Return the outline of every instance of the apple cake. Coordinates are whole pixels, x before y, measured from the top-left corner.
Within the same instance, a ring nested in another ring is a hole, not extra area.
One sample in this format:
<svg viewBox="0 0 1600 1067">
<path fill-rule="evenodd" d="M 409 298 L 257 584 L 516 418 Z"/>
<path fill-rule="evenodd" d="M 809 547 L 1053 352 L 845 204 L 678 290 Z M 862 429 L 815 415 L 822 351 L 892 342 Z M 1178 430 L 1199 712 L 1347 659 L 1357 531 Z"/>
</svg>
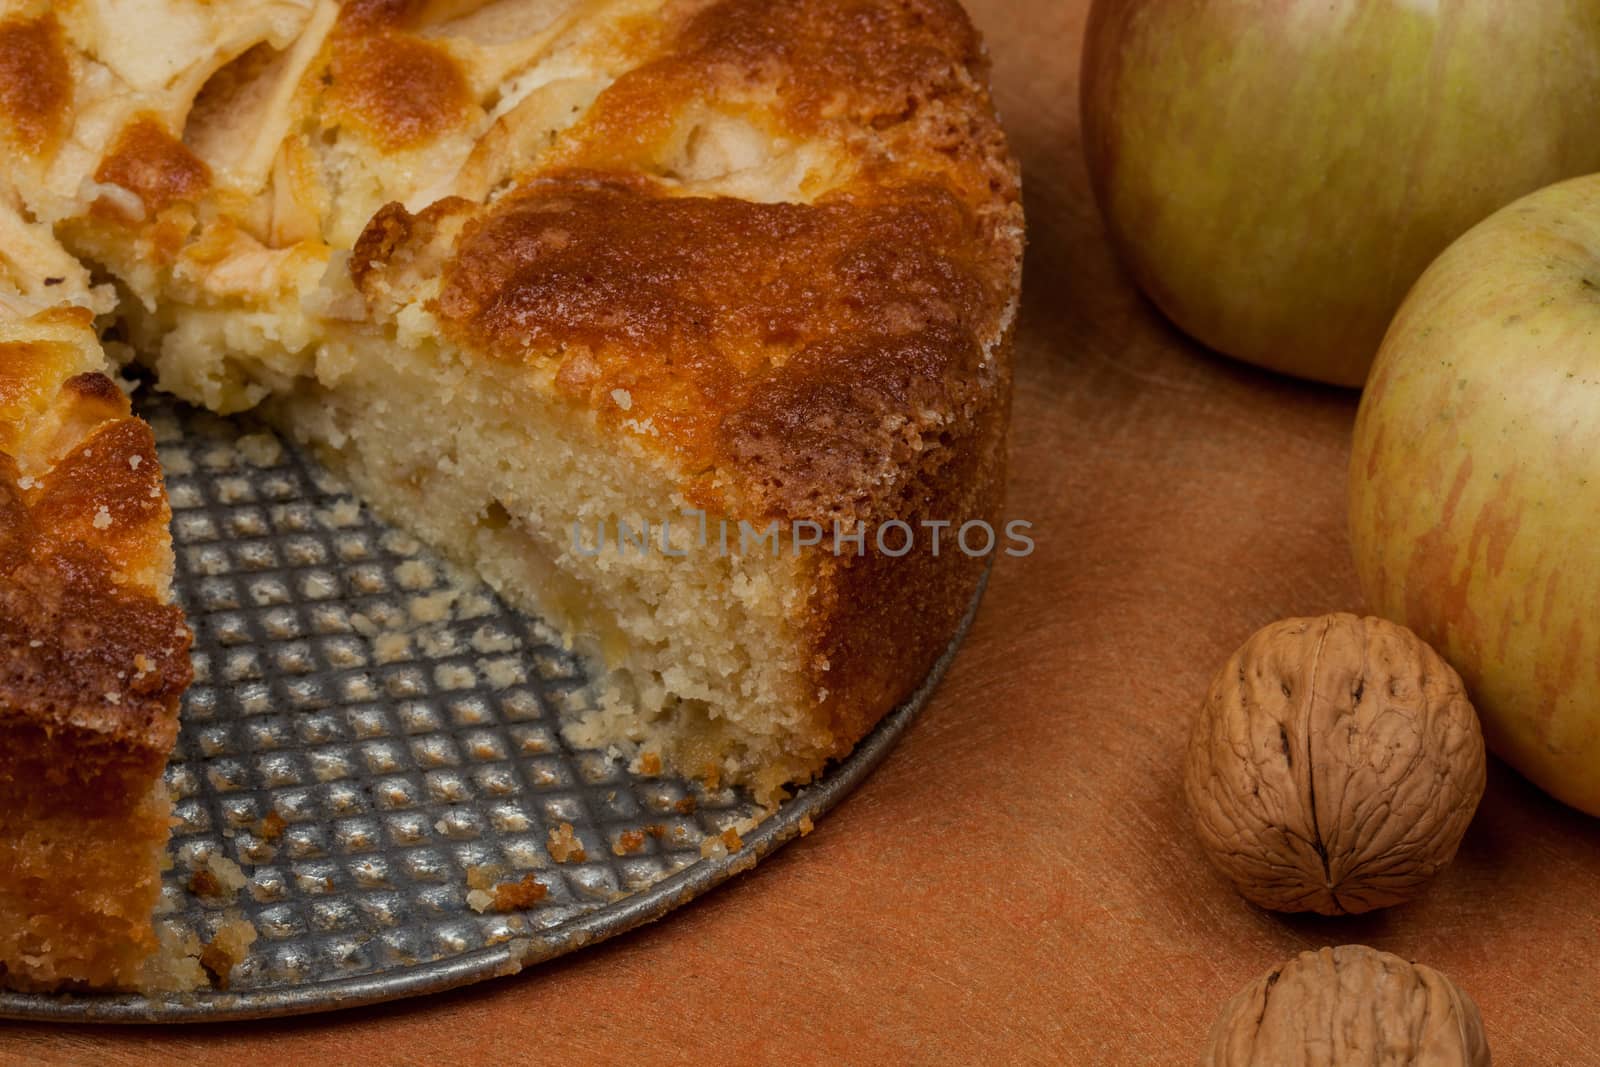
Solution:
<svg viewBox="0 0 1600 1067">
<path fill-rule="evenodd" d="M 0 321 L 0 978 L 12 985 L 49 988 L 67 980 L 103 985 L 134 983 L 156 942 L 150 916 L 158 895 L 171 804 L 161 774 L 177 733 L 179 697 L 190 679 L 189 630 L 167 596 L 172 568 L 166 504 L 151 429 L 130 414 L 128 399 L 106 373 L 90 309 L 63 306 Z"/>
<path fill-rule="evenodd" d="M 1018 176 L 990 101 L 982 42 L 955 0 L 80 0 L 0 2 L 0 338 L 0 597 L 0 851 L 0 967 L 10 985 L 139 985 L 167 803 L 157 785 L 187 673 L 187 629 L 168 599 L 167 513 L 151 440 L 106 372 L 134 360 L 159 388 L 223 414 L 255 409 L 341 474 L 382 514 L 477 573 L 510 602 L 550 621 L 592 658 L 603 697 L 565 728 L 574 742 L 648 754 L 682 774 L 745 787 L 769 803 L 847 751 L 924 676 L 952 636 L 988 561 L 952 544 L 963 523 L 999 523 L 1023 232 Z"/>
</svg>

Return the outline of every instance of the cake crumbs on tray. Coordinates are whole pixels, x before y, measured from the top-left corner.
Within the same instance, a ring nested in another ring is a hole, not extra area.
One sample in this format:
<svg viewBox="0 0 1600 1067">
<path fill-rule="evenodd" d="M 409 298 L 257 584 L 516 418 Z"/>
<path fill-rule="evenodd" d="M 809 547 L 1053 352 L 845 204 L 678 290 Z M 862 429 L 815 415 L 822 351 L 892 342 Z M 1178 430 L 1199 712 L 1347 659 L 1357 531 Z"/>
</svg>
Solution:
<svg viewBox="0 0 1600 1067">
<path fill-rule="evenodd" d="M 188 881 L 188 887 L 191 892 L 199 896 L 216 898 L 224 895 L 223 887 L 214 874 L 207 868 L 202 867 L 193 871 Z"/>
<path fill-rule="evenodd" d="M 743 848 L 743 841 L 737 829 L 731 826 L 718 834 L 709 836 L 703 839 L 700 846 L 700 853 L 703 858 L 715 858 L 719 859 L 738 851 Z"/>
<path fill-rule="evenodd" d="M 258 930 L 249 920 L 235 912 L 230 912 L 222 919 L 209 941 L 204 941 L 192 930 L 168 921 L 156 922 L 157 949 L 144 962 L 136 987 L 145 994 L 162 993 L 186 994 L 209 987 L 224 990 L 229 987 L 234 968 L 247 957 L 250 946 L 258 940 Z"/>
<path fill-rule="evenodd" d="M 220 925 L 210 941 L 206 943 L 199 956 L 199 963 L 209 975 L 215 988 L 223 990 L 228 989 L 234 967 L 246 957 L 249 947 L 258 939 L 258 932 L 252 923 L 241 917 L 229 917 Z"/>
<path fill-rule="evenodd" d="M 643 847 L 646 835 L 643 831 L 635 830 L 626 830 L 621 832 L 612 847 L 613 854 L 619 856 L 629 855 L 637 852 Z"/>
<path fill-rule="evenodd" d="M 166 921 L 157 921 L 156 926 L 157 950 L 144 960 L 137 986 L 140 991 L 146 993 L 185 993 L 208 986 L 208 976 L 198 961 L 204 947 L 193 932 Z"/>
<path fill-rule="evenodd" d="M 571 823 L 564 822 L 549 830 L 547 844 L 549 853 L 556 863 L 581 863 L 586 861 L 588 854 L 575 834 Z"/>
<path fill-rule="evenodd" d="M 548 894 L 548 888 L 531 873 L 518 880 L 498 882 L 489 889 L 470 889 L 466 898 L 469 906 L 477 913 L 493 912 L 502 913 L 526 909 L 543 900 Z"/>
<path fill-rule="evenodd" d="M 461 654 L 461 646 L 457 635 L 448 628 L 437 626 L 428 626 L 416 631 L 416 642 L 424 655 L 431 659 L 439 659 Z"/>
<path fill-rule="evenodd" d="M 288 826 L 287 820 L 273 807 L 259 822 L 257 828 L 258 835 L 265 841 L 275 841 L 282 837 Z"/>
<path fill-rule="evenodd" d="M 203 898 L 231 900 L 248 883 L 249 879 L 238 864 L 222 855 L 212 852 L 197 861 L 191 858 L 192 867 L 188 885 L 190 891 Z"/>
</svg>

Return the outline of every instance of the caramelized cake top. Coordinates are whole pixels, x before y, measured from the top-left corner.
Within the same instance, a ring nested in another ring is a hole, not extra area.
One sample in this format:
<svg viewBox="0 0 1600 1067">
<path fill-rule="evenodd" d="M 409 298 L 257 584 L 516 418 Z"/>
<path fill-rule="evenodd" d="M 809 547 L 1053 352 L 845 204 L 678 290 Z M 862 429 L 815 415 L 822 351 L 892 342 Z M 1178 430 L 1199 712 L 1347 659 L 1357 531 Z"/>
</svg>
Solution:
<svg viewBox="0 0 1600 1067">
<path fill-rule="evenodd" d="M 162 766 L 177 734 L 177 699 L 191 678 L 189 630 L 166 594 L 171 568 L 169 513 L 151 429 L 130 414 L 127 398 L 105 373 L 87 309 L 61 307 L 0 324 L 0 738 L 42 737 L 56 742 L 40 746 L 14 745 L 14 753 L 70 750 L 75 758 L 40 768 L 5 760 L 6 768 L 32 780 L 0 783 L 0 795 L 14 785 L 45 796 L 60 788 L 76 806 L 120 799 L 116 774 L 124 774 L 130 791 L 148 787 L 148 776 Z M 93 780 L 95 796 L 79 792 Z"/>
<path fill-rule="evenodd" d="M 1017 177 L 985 87 L 986 60 L 976 33 L 954 0 L 320 0 L 176 0 L 142 9 L 156 26 L 117 27 L 109 0 L 48 5 L 10 0 L 0 21 L 0 126 L 17 160 L 0 180 L 75 250 L 102 263 L 143 303 L 310 310 L 312 338 L 340 330 L 381 332 L 404 312 L 483 360 L 525 365 L 527 389 L 585 409 L 678 472 L 689 499 L 730 514 L 825 520 L 863 518 L 896 506 L 908 463 L 923 462 L 997 408 L 1006 376 L 998 354 L 1017 292 L 1023 229 Z"/>
</svg>

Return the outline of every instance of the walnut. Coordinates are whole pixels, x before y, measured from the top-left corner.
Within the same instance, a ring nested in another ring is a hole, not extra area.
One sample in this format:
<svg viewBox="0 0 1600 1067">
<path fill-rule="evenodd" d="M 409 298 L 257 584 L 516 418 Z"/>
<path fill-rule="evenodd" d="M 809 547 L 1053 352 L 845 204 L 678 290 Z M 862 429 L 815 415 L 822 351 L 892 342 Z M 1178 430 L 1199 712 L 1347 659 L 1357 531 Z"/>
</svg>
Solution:
<svg viewBox="0 0 1600 1067">
<path fill-rule="evenodd" d="M 1272 910 L 1351 914 L 1406 901 L 1452 858 L 1485 787 L 1485 752 L 1478 722 L 1456 672 L 1412 632 L 1385 620 L 1342 614 L 1277 622 L 1254 634 L 1217 673 L 1190 739 L 1184 788 L 1196 832 L 1213 862 L 1251 902 Z"/>
<path fill-rule="evenodd" d="M 1441 1067 L 1489 1067 L 1491 1060 L 1478 1009 L 1471 999 L 1445 976 L 1432 969 L 1365 946 L 1352 945 L 1307 952 L 1257 979 L 1228 1002 L 1212 1029 L 1201 1067 L 1358 1067 L 1397 1064 L 1435 1064 Z"/>
</svg>

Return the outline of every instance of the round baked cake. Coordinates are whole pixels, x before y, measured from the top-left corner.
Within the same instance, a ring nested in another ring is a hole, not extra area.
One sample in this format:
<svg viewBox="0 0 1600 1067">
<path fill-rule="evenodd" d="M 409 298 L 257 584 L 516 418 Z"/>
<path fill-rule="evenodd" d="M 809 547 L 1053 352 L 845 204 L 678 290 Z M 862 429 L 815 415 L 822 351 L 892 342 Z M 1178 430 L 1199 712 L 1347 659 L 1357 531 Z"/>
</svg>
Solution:
<svg viewBox="0 0 1600 1067">
<path fill-rule="evenodd" d="M 255 409 L 346 478 L 374 508 L 572 637 L 605 680 L 600 708 L 565 726 L 575 744 L 620 746 L 691 776 L 741 785 L 769 804 L 843 754 L 918 683 L 954 634 L 987 559 L 894 533 L 1000 522 L 1010 387 L 1009 348 L 1024 237 L 1017 175 L 989 98 L 982 42 L 951 0 L 171 0 L 0 3 L 0 839 L 0 982 L 23 988 L 147 986 L 186 981 L 149 964 L 168 801 L 159 783 L 190 672 L 184 616 L 170 601 L 169 517 L 153 440 L 116 384 L 130 361 L 158 388 L 222 414 Z"/>
</svg>

